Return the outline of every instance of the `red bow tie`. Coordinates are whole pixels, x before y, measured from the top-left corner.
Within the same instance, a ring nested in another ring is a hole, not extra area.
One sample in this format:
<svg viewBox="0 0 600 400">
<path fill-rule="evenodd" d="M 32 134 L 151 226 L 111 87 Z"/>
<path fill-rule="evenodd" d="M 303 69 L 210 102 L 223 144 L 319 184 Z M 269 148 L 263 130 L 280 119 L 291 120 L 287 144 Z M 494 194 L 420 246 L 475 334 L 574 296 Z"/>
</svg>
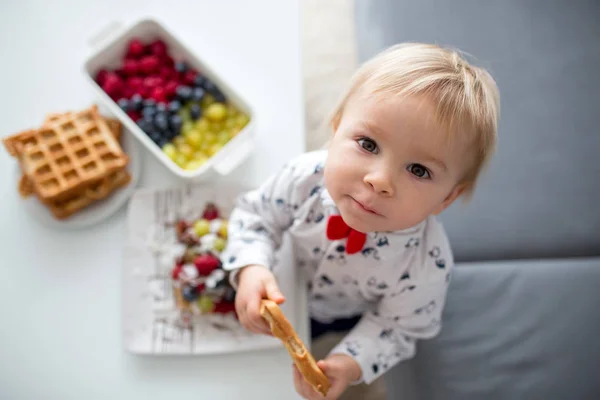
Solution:
<svg viewBox="0 0 600 400">
<path fill-rule="evenodd" d="M 366 241 L 366 234 L 355 230 L 350 227 L 345 223 L 340 215 L 331 215 L 328 220 L 326 233 L 329 240 L 339 240 L 347 237 L 346 250 L 346 254 L 354 254 L 361 251 Z"/>
</svg>

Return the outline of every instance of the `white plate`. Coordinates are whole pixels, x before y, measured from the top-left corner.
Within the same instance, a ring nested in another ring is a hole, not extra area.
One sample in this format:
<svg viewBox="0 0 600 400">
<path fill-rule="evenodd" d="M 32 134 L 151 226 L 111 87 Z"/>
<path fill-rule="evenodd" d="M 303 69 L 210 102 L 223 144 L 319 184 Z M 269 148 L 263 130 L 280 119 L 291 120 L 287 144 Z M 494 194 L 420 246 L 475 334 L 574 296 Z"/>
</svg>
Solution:
<svg viewBox="0 0 600 400">
<path fill-rule="evenodd" d="M 122 319 L 124 348 L 133 353 L 155 355 L 176 354 L 183 355 L 214 354 L 282 347 L 281 341 L 273 337 L 253 334 L 243 329 L 233 315 L 203 315 L 195 317 L 191 327 L 183 327 L 180 322 L 180 314 L 174 305 L 170 273 L 174 260 L 181 253 L 172 249 L 172 244 L 176 242 L 172 229 L 164 226 L 180 218 L 191 219 L 200 215 L 206 202 L 214 202 L 226 218 L 233 207 L 237 196 L 243 189 L 239 186 L 215 184 L 206 184 L 159 191 L 146 189 L 135 192 L 128 206 L 128 232 L 124 252 L 122 298 Z M 296 288 L 293 268 L 276 269 L 279 285 L 289 299 L 296 298 Z M 282 265 L 292 265 L 290 247 L 287 243 L 277 255 Z M 283 304 L 282 309 L 288 319 L 295 322 L 297 311 L 292 301 Z"/>
<path fill-rule="evenodd" d="M 23 205 L 27 212 L 29 213 L 42 223 L 47 226 L 60 229 L 80 229 L 94 225 L 106 219 L 111 216 L 122 207 L 132 194 L 139 180 L 142 170 L 140 148 L 136 140 L 130 132 L 123 128 L 121 143 L 123 149 L 129 157 L 128 169 L 131 175 L 131 180 L 128 185 L 117 190 L 111 194 L 106 198 L 96 202 L 83 209 L 64 220 L 58 220 L 52 214 L 35 196 L 30 196 L 22 200 Z M 15 188 L 21 175 L 21 170 L 17 164 L 14 174 Z"/>
</svg>

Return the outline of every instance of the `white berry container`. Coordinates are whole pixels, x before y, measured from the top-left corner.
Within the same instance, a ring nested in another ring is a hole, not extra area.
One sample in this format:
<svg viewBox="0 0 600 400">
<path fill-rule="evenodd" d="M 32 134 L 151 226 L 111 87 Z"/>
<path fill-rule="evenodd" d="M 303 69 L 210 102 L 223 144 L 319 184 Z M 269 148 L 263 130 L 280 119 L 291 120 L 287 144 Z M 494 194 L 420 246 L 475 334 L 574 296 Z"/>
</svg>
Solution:
<svg viewBox="0 0 600 400">
<path fill-rule="evenodd" d="M 153 155 L 173 173 L 184 180 L 197 181 L 203 180 L 210 176 L 214 171 L 220 175 L 227 175 L 245 160 L 253 150 L 253 139 L 256 123 L 256 115 L 250 104 L 245 100 L 239 92 L 228 84 L 206 61 L 202 60 L 192 52 L 162 24 L 153 19 L 143 19 L 126 28 L 115 22 L 110 25 L 90 41 L 93 46 L 93 52 L 84 63 L 84 72 L 87 79 L 96 92 L 99 99 L 149 151 Z M 95 81 L 96 73 L 102 69 L 113 69 L 121 66 L 129 41 L 138 37 L 143 43 L 158 38 L 165 42 L 173 59 L 184 61 L 212 81 L 216 85 L 232 104 L 249 117 L 249 123 L 219 151 L 211 157 L 200 167 L 194 170 L 186 170 L 182 168 L 169 158 L 125 112 L 110 97 Z"/>
</svg>

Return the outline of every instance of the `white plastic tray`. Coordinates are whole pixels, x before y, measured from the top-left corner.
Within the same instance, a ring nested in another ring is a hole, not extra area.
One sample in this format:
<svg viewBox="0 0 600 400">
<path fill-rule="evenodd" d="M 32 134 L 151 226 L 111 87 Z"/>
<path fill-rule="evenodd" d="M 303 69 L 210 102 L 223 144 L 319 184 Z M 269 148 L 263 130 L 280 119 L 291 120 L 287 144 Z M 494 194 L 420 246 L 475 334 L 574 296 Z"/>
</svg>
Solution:
<svg viewBox="0 0 600 400">
<path fill-rule="evenodd" d="M 162 163 L 177 176 L 187 180 L 201 180 L 208 176 L 211 169 L 222 175 L 227 175 L 249 156 L 253 148 L 253 137 L 256 124 L 256 114 L 248 102 L 204 61 L 191 52 L 187 47 L 161 24 L 153 19 L 144 19 L 127 28 L 123 28 L 120 23 L 114 23 L 110 25 L 102 32 L 92 39 L 94 50 L 84 65 L 85 76 L 96 92 L 98 97 L 141 143 Z M 214 82 L 234 105 L 249 116 L 250 120 L 246 127 L 233 138 L 216 154 L 212 157 L 201 167 L 192 171 L 182 169 L 163 153 L 161 149 L 138 127 L 102 89 L 95 81 L 96 72 L 104 68 L 115 68 L 121 65 L 128 42 L 135 37 L 145 41 L 160 38 L 167 44 L 171 55 L 176 60 L 181 59 Z"/>
</svg>

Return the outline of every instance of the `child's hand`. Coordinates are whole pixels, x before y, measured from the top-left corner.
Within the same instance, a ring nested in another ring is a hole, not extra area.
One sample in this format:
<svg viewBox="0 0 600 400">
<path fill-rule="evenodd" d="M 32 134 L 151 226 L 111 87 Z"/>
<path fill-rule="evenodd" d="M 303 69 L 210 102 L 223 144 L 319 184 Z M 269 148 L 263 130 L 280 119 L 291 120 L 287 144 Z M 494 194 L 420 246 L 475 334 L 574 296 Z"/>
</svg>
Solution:
<svg viewBox="0 0 600 400">
<path fill-rule="evenodd" d="M 257 333 L 272 335 L 269 326 L 259 313 L 262 299 L 267 298 L 279 304 L 283 303 L 285 299 L 278 286 L 275 277 L 266 267 L 258 265 L 251 265 L 243 268 L 239 273 L 238 280 L 238 289 L 236 294 L 235 303 L 236 311 L 241 324 L 248 330 Z"/>
<path fill-rule="evenodd" d="M 324 360 L 319 361 L 317 364 L 329 379 L 331 383 L 331 386 L 326 397 L 315 391 L 304 379 L 295 365 L 293 365 L 293 375 L 295 388 L 300 395 L 306 399 L 313 400 L 331 400 L 338 399 L 350 383 L 360 379 L 362 372 L 360 366 L 350 356 L 343 354 L 332 354 Z"/>
</svg>

